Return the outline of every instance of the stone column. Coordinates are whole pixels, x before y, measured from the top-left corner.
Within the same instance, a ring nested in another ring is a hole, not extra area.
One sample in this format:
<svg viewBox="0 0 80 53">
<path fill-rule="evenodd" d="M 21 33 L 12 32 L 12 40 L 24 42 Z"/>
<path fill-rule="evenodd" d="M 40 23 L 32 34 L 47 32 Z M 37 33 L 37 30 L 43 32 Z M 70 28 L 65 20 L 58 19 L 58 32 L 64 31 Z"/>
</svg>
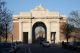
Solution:
<svg viewBox="0 0 80 53">
<path fill-rule="evenodd" d="M 22 23 L 23 22 L 19 21 L 19 41 L 20 41 L 24 40 L 22 38 Z"/>
<path fill-rule="evenodd" d="M 47 42 L 48 40 L 51 44 L 50 37 L 50 29 L 51 31 L 50 27 L 50 23 L 48 22 L 46 26 L 47 28 Z"/>
<path fill-rule="evenodd" d="M 30 21 L 29 24 L 29 32 L 28 39 L 28 43 L 31 44 L 32 42 L 32 21 Z"/>
</svg>

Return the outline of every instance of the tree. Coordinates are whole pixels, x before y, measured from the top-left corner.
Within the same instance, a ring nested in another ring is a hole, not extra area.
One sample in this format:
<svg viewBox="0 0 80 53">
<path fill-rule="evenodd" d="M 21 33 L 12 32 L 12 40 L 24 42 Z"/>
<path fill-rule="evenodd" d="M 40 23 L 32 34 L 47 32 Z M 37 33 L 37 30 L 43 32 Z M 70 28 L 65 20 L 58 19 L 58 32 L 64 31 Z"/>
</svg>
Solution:
<svg viewBox="0 0 80 53">
<path fill-rule="evenodd" d="M 1 35 L 5 36 L 6 40 L 7 43 L 7 41 L 8 33 L 11 32 L 11 28 L 12 20 L 12 15 L 11 11 L 6 8 L 5 6 L 6 2 L 2 0 L 0 0 L 0 37 Z"/>
<path fill-rule="evenodd" d="M 68 23 L 66 24 L 65 24 L 64 28 L 64 32 L 66 36 L 67 44 L 68 42 L 68 40 L 70 36 L 69 34 L 73 31 L 74 27 L 74 26 Z"/>
<path fill-rule="evenodd" d="M 74 33 L 73 34 L 76 38 L 76 35 L 80 35 L 80 11 L 76 10 L 74 11 L 72 11 L 69 16 L 69 23 L 73 25 L 74 25 L 74 32 L 73 30 Z M 74 40 L 75 42 L 75 37 Z"/>
<path fill-rule="evenodd" d="M 73 27 L 80 28 L 80 11 L 76 10 L 77 11 L 72 11 L 69 16 L 69 23 L 73 25 L 75 26 Z"/>
<path fill-rule="evenodd" d="M 69 23 L 73 25 L 75 26 L 73 27 L 75 27 L 73 32 L 76 33 L 73 35 L 77 35 L 75 34 L 79 35 L 80 33 L 80 11 L 76 10 L 77 11 L 72 11 L 69 16 Z"/>
</svg>

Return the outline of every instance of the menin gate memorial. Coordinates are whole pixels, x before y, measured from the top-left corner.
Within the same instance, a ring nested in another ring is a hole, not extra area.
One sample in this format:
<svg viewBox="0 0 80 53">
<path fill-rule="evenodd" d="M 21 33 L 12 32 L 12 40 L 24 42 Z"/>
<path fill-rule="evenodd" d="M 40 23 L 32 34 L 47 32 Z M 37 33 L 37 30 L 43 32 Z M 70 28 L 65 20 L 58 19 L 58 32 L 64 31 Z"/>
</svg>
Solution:
<svg viewBox="0 0 80 53">
<path fill-rule="evenodd" d="M 39 40 L 45 41 L 49 41 L 51 43 L 58 43 L 64 40 L 65 39 L 64 35 L 65 37 L 63 30 L 61 29 L 65 26 L 63 26 L 67 21 L 65 20 L 67 20 L 66 16 L 63 15 L 58 12 L 53 12 L 55 11 L 51 12 L 53 11 L 49 11 L 42 6 L 40 5 L 38 6 L 34 9 L 33 9 L 29 12 L 22 12 L 18 15 L 13 17 L 13 27 L 14 25 L 13 30 L 14 28 L 13 32 L 13 36 L 14 34 L 13 39 L 15 41 L 21 41 L 27 43 L 33 43 L 41 41 Z"/>
</svg>

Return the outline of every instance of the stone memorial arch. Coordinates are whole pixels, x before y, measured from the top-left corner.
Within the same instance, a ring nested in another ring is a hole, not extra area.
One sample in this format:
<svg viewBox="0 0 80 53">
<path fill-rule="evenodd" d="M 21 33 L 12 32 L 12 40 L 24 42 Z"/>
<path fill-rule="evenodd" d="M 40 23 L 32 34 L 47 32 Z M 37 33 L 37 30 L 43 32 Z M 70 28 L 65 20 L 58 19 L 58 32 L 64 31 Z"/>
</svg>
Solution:
<svg viewBox="0 0 80 53">
<path fill-rule="evenodd" d="M 36 40 L 36 36 L 35 32 L 36 27 L 43 27 L 45 31 L 43 35 L 42 33 L 44 32 L 41 32 L 41 34 L 37 34 L 38 38 L 40 37 L 44 38 L 45 42 L 47 39 L 47 30 L 46 26 L 43 22 L 39 21 L 35 23 L 34 24 L 32 28 L 32 42 L 34 43 Z M 42 29 L 38 29 L 36 31 L 37 31 Z M 39 33 L 40 33 L 40 32 L 39 31 Z M 39 35 L 39 36 L 38 37 L 38 35 Z M 38 42 L 39 42 L 39 41 L 38 40 Z"/>
<path fill-rule="evenodd" d="M 27 43 L 32 43 L 36 42 L 37 38 L 41 37 L 45 40 L 42 41 L 49 41 L 49 43 L 58 43 L 62 41 L 63 39 L 64 41 L 64 34 L 62 28 L 61 30 L 61 26 L 65 24 L 67 19 L 66 20 L 66 16 L 62 15 L 58 12 L 53 12 L 55 11 L 52 12 L 47 10 L 42 6 L 41 5 L 37 6 L 34 10 L 33 8 L 30 12 L 21 12 L 20 15 L 17 15 L 13 17 L 13 27 L 14 25 L 13 31 L 14 39 L 13 37 L 14 41 L 21 41 Z M 41 30 L 42 28 L 42 32 Z M 38 34 L 36 34 L 37 32 Z M 38 32 L 39 30 L 39 33 Z"/>
</svg>

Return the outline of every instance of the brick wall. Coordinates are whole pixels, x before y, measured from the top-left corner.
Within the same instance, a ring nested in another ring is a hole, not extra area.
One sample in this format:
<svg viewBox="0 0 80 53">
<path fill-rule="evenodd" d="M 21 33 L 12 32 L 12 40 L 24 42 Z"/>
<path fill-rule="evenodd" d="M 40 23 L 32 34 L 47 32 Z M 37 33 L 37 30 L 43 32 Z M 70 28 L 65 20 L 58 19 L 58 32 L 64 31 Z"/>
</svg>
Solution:
<svg viewBox="0 0 80 53">
<path fill-rule="evenodd" d="M 13 23 L 13 40 L 15 41 L 19 40 L 19 24 L 18 20 L 14 20 Z"/>
</svg>

